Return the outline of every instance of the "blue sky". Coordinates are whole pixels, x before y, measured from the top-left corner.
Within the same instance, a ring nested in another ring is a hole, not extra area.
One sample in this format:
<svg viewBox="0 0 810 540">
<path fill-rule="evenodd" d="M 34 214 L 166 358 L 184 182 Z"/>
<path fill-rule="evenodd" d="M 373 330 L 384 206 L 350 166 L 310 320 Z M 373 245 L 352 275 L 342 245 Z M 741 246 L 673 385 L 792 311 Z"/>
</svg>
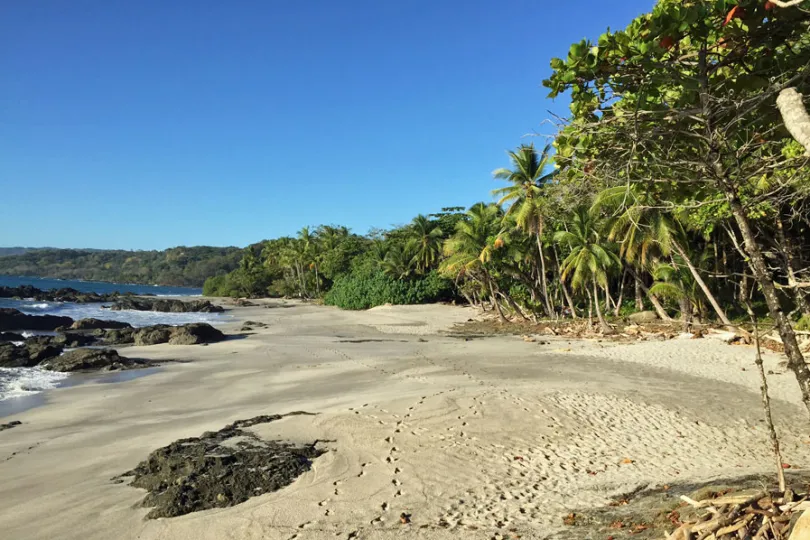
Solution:
<svg viewBox="0 0 810 540">
<path fill-rule="evenodd" d="M 531 132 L 552 133 L 548 110 L 565 114 L 567 102 L 547 100 L 541 82 L 549 74 L 549 58 L 565 55 L 572 42 L 624 25 L 653 5 L 652 0 L 488 1 L 465 0 L 361 1 L 199 0 L 89 1 L 42 0 L 35 2 L 5 2 L 0 11 L 0 245 L 149 249 L 183 245 L 245 245 L 266 238 L 295 233 L 302 225 L 345 224 L 356 232 L 408 222 L 414 215 L 488 199 L 497 184 L 490 171 L 508 164 L 505 151 L 522 143 Z"/>
</svg>

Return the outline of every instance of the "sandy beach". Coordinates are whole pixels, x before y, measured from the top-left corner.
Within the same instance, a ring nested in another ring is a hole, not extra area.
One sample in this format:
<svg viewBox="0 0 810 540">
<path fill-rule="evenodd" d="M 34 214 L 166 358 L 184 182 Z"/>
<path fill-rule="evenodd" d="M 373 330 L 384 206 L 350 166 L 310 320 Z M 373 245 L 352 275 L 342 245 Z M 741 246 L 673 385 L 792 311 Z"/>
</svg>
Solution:
<svg viewBox="0 0 810 540">
<path fill-rule="evenodd" d="M 554 538 L 563 528 L 562 516 L 579 509 L 604 505 L 618 495 L 645 486 L 724 479 L 772 471 L 772 459 L 763 421 L 752 346 L 730 346 L 714 339 L 678 339 L 627 344 L 543 338 L 543 344 L 508 336 L 466 340 L 442 332 L 476 315 L 470 308 L 444 306 L 386 306 L 359 312 L 268 299 L 256 307 L 232 308 L 235 319 L 222 330 L 235 334 L 246 319 L 267 323 L 250 335 L 207 346 L 159 345 L 126 349 L 125 355 L 157 360 L 176 360 L 145 376 L 111 384 L 91 382 L 47 392 L 43 405 L 1 419 L 23 424 L 0 433 L 0 536 L 11 539 L 138 539 L 142 540 L 472 538 Z M 146 492 L 110 479 L 133 468 L 156 448 L 255 416 L 305 410 L 316 415 L 291 417 L 256 428 L 260 436 L 291 441 L 318 441 L 328 451 L 314 461 L 314 468 L 280 491 L 251 498 L 243 504 L 166 519 L 145 519 L 148 509 L 138 506 Z M 780 356 L 768 352 L 765 358 L 785 460 L 798 466 L 810 460 L 805 421 L 795 380 L 779 366 Z M 411 524 L 400 523 L 401 513 L 411 515 Z"/>
</svg>

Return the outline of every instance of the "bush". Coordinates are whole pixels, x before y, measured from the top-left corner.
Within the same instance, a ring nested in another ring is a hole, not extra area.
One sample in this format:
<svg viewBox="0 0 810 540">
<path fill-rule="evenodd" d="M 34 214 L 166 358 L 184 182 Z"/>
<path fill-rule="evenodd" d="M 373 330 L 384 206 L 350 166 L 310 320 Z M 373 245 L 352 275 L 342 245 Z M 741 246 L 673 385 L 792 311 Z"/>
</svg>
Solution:
<svg viewBox="0 0 810 540">
<path fill-rule="evenodd" d="M 795 325 L 796 330 L 801 331 L 810 331 L 810 315 L 804 315 Z"/>
<path fill-rule="evenodd" d="M 360 268 L 349 274 L 338 278 L 323 300 L 326 305 L 334 305 L 343 309 L 359 310 L 385 304 L 419 304 L 435 302 L 453 298 L 452 282 L 440 276 L 434 271 L 422 277 L 408 280 L 397 280 L 387 275 L 380 270 L 366 267 Z"/>
</svg>

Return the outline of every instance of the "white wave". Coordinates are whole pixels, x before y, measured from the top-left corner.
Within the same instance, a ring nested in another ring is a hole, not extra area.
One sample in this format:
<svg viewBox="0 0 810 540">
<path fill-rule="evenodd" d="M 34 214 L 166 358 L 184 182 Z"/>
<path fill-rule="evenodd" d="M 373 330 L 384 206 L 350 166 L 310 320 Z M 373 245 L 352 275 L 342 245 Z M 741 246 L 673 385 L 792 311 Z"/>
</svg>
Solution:
<svg viewBox="0 0 810 540">
<path fill-rule="evenodd" d="M 46 309 L 52 306 L 48 303 L 37 303 L 35 304 L 29 304 L 24 306 L 25 308 Z"/>
<path fill-rule="evenodd" d="M 16 346 L 20 346 L 24 344 L 26 342 L 22 341 L 11 341 L 12 344 Z"/>
<path fill-rule="evenodd" d="M 0 401 L 12 398 L 25 396 L 37 393 L 46 390 L 56 388 L 58 384 L 69 376 L 67 373 L 63 373 L 48 371 L 37 367 L 32 368 L 0 368 Z"/>
<path fill-rule="evenodd" d="M 29 331 L 24 331 L 19 335 L 21 335 L 25 338 L 28 338 L 34 336 L 35 334 Z"/>
</svg>

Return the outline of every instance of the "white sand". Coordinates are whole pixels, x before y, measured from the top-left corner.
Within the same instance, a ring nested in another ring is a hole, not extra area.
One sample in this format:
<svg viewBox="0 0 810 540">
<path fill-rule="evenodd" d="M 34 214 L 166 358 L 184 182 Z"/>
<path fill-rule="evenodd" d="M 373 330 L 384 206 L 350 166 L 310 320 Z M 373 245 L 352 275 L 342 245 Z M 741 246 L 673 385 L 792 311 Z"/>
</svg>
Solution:
<svg viewBox="0 0 810 540">
<path fill-rule="evenodd" d="M 613 496 L 640 486 L 715 479 L 770 471 L 772 461 L 761 416 L 752 349 L 706 340 L 677 340 L 624 345 L 556 339 L 546 346 L 509 336 L 469 341 L 434 334 L 473 315 L 472 310 L 443 306 L 383 307 L 359 313 L 307 305 L 266 302 L 275 308 L 239 308 L 233 314 L 271 324 L 246 338 L 206 346 L 155 346 L 122 350 L 123 354 L 159 359 L 187 359 L 193 362 L 167 365 L 153 375 L 118 384 L 87 384 L 48 392 L 46 405 L 3 419 L 24 421 L 24 425 L 0 433 L 0 537 L 19 539 L 386 539 L 404 537 L 431 539 L 509 537 L 509 528 L 526 538 L 554 536 L 567 512 L 608 502 Z M 263 495 L 231 508 L 206 511 L 170 519 L 144 520 L 147 510 L 136 506 L 145 492 L 109 479 L 130 469 L 157 447 L 252 416 L 296 410 L 318 412 L 317 416 L 297 416 L 255 428 L 263 436 L 300 440 L 335 440 L 309 473 L 279 492 Z M 770 377 L 786 462 L 807 464 L 806 421 L 791 374 Z M 767 354 L 767 367 L 781 373 L 776 355 Z M 399 523 L 402 511 L 413 515 L 410 526 Z"/>
</svg>

